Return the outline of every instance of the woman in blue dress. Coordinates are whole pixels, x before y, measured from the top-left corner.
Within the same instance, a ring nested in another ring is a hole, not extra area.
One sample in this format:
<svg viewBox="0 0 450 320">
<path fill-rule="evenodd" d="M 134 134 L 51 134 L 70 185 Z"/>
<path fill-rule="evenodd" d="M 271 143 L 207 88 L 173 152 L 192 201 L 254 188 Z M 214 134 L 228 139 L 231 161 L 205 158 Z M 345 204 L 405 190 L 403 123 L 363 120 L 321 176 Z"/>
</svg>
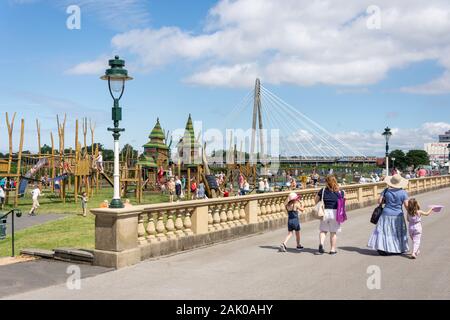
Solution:
<svg viewBox="0 0 450 320">
<path fill-rule="evenodd" d="M 408 204 L 408 195 L 405 189 L 408 185 L 408 180 L 404 179 L 398 174 L 386 177 L 384 181 L 389 187 L 383 191 L 378 201 L 380 205 L 384 200 L 385 206 L 374 230 L 369 240 L 368 245 L 372 249 L 377 250 L 380 255 L 399 254 L 405 253 L 409 250 L 408 245 L 408 239 L 407 228 L 403 211 L 403 207 L 407 208 Z"/>
</svg>

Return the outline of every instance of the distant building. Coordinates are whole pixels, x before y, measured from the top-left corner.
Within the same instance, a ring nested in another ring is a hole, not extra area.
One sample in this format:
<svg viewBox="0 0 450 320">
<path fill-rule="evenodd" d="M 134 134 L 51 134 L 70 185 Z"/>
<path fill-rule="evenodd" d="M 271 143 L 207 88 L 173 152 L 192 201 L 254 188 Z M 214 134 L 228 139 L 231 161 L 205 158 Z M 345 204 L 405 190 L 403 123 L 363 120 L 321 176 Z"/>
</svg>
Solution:
<svg viewBox="0 0 450 320">
<path fill-rule="evenodd" d="M 449 151 L 447 147 L 450 142 L 449 140 L 449 142 L 441 143 L 443 142 L 435 143 L 426 143 L 424 147 L 425 151 L 428 153 L 430 160 L 431 163 L 439 164 L 443 165 L 444 164 L 448 161 L 448 156 Z"/>
<path fill-rule="evenodd" d="M 450 143 L 450 131 L 447 131 L 445 134 L 441 135 L 439 135 L 439 142 L 442 143 Z"/>
</svg>

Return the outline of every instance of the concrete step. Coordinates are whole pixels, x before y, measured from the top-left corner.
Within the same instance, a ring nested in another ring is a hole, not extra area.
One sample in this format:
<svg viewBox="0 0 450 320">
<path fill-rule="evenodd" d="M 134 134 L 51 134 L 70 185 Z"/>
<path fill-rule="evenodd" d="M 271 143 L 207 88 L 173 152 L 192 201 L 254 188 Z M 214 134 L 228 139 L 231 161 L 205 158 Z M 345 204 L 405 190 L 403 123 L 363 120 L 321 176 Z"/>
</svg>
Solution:
<svg viewBox="0 0 450 320">
<path fill-rule="evenodd" d="M 23 255 L 26 255 L 50 259 L 54 258 L 54 252 L 53 250 L 49 250 L 34 248 L 25 248 L 27 249 L 23 249 L 19 252 Z"/>
<path fill-rule="evenodd" d="M 93 263 L 94 257 L 93 252 L 88 250 L 83 249 L 67 248 L 57 248 L 55 249 L 54 250 L 54 259 L 72 262 L 78 262 Z"/>
</svg>

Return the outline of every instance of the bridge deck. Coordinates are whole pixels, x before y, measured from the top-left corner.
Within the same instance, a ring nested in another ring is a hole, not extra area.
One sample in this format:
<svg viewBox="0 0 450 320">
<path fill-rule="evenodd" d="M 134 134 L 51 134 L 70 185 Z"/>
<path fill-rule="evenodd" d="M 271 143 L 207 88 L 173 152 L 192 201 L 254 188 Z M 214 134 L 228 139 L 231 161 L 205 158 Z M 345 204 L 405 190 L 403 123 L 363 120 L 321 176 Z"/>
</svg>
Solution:
<svg viewBox="0 0 450 320">
<path fill-rule="evenodd" d="M 185 299 L 394 299 L 450 299 L 450 293 L 450 244 L 448 238 L 449 212 L 432 215 L 423 219 L 422 255 L 415 261 L 402 256 L 381 257 L 365 247 L 373 227 L 369 222 L 371 207 L 350 212 L 349 221 L 345 223 L 342 233 L 338 235 L 338 256 L 317 256 L 318 222 L 304 223 L 302 244 L 306 247 L 302 253 L 291 249 L 288 253 L 278 253 L 278 247 L 285 235 L 286 230 L 279 230 L 155 260 L 149 260 L 134 266 L 82 280 L 82 290 L 67 290 L 64 284 L 46 288 L 12 297 L 16 299 L 31 299 L 35 298 L 52 299 Z M 424 208 L 429 204 L 442 204 L 450 208 L 449 188 L 417 196 Z M 366 285 L 368 277 L 367 268 L 372 265 L 379 266 L 381 270 L 381 290 L 369 290 Z"/>
</svg>

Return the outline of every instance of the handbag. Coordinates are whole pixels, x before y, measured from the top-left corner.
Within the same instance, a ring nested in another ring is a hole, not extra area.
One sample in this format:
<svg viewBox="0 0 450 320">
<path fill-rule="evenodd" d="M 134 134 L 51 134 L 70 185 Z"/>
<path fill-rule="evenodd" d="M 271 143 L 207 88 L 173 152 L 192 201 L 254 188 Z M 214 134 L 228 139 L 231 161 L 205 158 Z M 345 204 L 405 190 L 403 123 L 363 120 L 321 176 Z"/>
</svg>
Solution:
<svg viewBox="0 0 450 320">
<path fill-rule="evenodd" d="M 385 189 L 382 202 L 379 206 L 375 208 L 373 212 L 371 217 L 370 222 L 376 225 L 377 224 L 379 219 L 382 214 L 384 207 L 383 209 L 383 204 L 385 201 L 384 195 L 388 190 L 389 189 Z"/>
<path fill-rule="evenodd" d="M 321 199 L 313 208 L 312 212 L 314 217 L 317 219 L 321 219 L 323 218 L 325 214 L 325 210 L 324 201 L 323 202 L 325 188 L 322 189 L 322 194 Z"/>
<path fill-rule="evenodd" d="M 345 204 L 346 201 L 344 195 L 343 197 L 340 191 L 338 195 L 337 208 L 336 217 L 336 221 L 340 224 L 346 221 L 347 219 Z"/>
</svg>

